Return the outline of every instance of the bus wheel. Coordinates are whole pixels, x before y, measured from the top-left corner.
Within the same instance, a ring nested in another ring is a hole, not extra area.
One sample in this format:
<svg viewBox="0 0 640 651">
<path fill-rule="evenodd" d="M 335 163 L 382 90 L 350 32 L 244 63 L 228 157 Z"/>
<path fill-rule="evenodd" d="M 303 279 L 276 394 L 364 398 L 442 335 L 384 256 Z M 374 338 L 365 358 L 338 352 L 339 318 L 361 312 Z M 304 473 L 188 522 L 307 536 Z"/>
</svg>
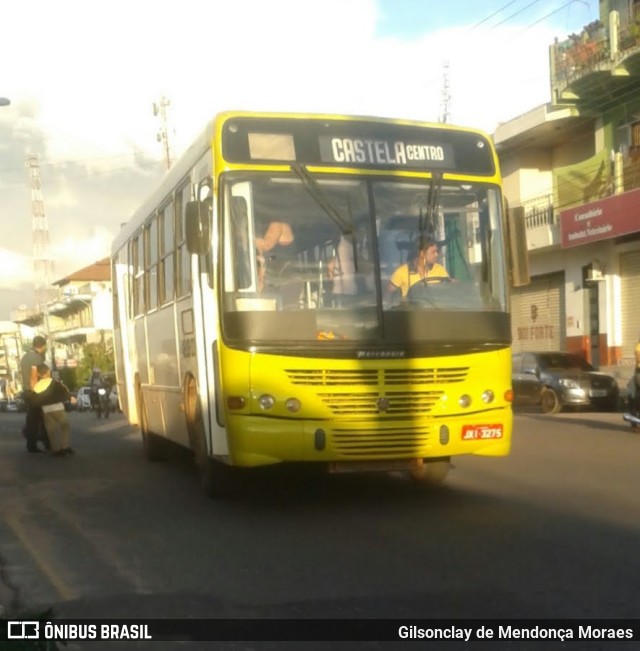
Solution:
<svg viewBox="0 0 640 651">
<path fill-rule="evenodd" d="M 138 389 L 138 410 L 140 426 L 143 443 L 143 449 L 145 457 L 150 461 L 163 461 L 166 457 L 166 442 L 159 436 L 150 432 L 148 428 L 147 414 L 141 389 Z"/>
<path fill-rule="evenodd" d="M 450 458 L 431 460 L 425 459 L 420 467 L 414 470 L 410 471 L 411 476 L 415 481 L 429 485 L 436 486 L 443 484 L 451 467 Z"/>
<path fill-rule="evenodd" d="M 229 496 L 234 492 L 235 480 L 235 474 L 232 468 L 221 462 L 213 459 L 209 456 L 206 444 L 205 431 L 195 378 L 190 377 L 185 386 L 184 398 L 188 432 L 201 491 L 209 498 L 220 498 Z"/>
<path fill-rule="evenodd" d="M 541 409 L 544 414 L 555 414 L 561 411 L 561 404 L 557 394 L 553 389 L 546 387 L 541 394 Z"/>
</svg>

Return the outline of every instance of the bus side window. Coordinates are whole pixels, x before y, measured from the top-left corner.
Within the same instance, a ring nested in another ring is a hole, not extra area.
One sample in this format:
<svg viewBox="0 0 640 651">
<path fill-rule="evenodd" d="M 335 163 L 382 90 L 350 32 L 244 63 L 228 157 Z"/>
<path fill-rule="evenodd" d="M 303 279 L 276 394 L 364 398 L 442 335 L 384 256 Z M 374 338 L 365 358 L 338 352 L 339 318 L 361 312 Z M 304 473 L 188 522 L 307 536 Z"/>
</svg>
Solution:
<svg viewBox="0 0 640 651">
<path fill-rule="evenodd" d="M 160 305 L 165 304 L 174 300 L 174 249 L 175 245 L 174 220 L 174 206 L 173 201 L 170 201 L 160 214 L 161 218 L 161 229 L 159 233 L 160 241 L 160 256 L 159 279 Z"/>
<path fill-rule="evenodd" d="M 190 294 L 191 282 L 191 257 L 187 249 L 184 219 L 187 204 L 190 198 L 188 184 L 180 188 L 176 194 L 175 207 L 175 248 L 176 252 L 175 275 L 174 285 L 177 300 Z"/>
</svg>

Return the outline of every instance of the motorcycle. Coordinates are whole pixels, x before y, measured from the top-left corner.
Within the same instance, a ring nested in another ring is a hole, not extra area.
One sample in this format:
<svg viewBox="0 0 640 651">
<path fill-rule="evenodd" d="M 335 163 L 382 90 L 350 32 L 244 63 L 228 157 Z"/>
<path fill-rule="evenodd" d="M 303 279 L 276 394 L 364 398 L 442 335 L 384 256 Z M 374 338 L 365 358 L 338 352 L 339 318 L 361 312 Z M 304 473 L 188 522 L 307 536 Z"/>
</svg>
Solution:
<svg viewBox="0 0 640 651">
<path fill-rule="evenodd" d="M 109 417 L 110 411 L 109 397 L 107 388 L 103 387 L 99 387 L 92 395 L 93 408 L 96 413 L 97 418 L 101 418 L 104 414 L 105 419 Z"/>
<path fill-rule="evenodd" d="M 627 412 L 623 414 L 623 419 L 631 425 L 632 429 L 636 429 L 640 428 L 640 416 L 636 413 Z"/>
</svg>

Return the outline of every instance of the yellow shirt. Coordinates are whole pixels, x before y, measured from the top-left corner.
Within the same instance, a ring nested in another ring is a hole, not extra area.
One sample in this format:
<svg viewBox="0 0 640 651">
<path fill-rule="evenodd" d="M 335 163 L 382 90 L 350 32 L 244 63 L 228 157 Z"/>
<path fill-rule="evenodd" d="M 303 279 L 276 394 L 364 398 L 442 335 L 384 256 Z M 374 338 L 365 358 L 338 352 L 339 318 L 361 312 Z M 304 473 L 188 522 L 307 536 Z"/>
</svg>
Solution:
<svg viewBox="0 0 640 651">
<path fill-rule="evenodd" d="M 423 277 L 416 269 L 410 269 L 408 264 L 404 264 L 397 268 L 391 276 L 390 281 L 393 285 L 401 290 L 403 299 L 407 294 L 410 287 L 417 283 L 425 277 L 430 278 L 449 278 L 447 271 L 442 265 L 435 263 L 427 272 Z"/>
</svg>

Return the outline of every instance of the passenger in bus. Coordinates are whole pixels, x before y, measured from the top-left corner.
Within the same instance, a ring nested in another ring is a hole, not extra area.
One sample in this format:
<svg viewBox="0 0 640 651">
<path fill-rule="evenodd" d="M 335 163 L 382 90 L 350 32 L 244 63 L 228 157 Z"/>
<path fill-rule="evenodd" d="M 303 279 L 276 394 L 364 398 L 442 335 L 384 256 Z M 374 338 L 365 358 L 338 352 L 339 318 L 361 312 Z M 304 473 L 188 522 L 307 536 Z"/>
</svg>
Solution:
<svg viewBox="0 0 640 651">
<path fill-rule="evenodd" d="M 296 261 L 298 252 L 294 233 L 290 223 L 272 220 L 268 226 L 263 237 L 256 238 L 255 242 L 258 253 L 258 270 L 259 290 L 286 291 L 285 285 L 290 278 L 285 277 L 287 269 L 292 267 L 292 263 Z M 287 294 L 292 293 L 287 290 Z"/>
<path fill-rule="evenodd" d="M 356 278 L 356 272 L 354 260 L 354 244 L 352 238 L 341 234 L 336 247 L 335 254 L 327 263 L 327 274 L 329 279 L 332 280 L 332 292 L 334 297 L 353 296 L 358 293 Z"/>
<path fill-rule="evenodd" d="M 449 275 L 444 267 L 437 262 L 439 254 L 439 247 L 437 241 L 430 239 L 426 239 L 416 244 L 416 253 L 410 261 L 398 267 L 391 276 L 386 290 L 387 298 L 391 298 L 399 289 L 403 300 L 407 295 L 410 287 L 422 281 L 431 282 L 439 282 L 451 280 Z"/>
<path fill-rule="evenodd" d="M 274 248 L 281 247 L 285 249 L 293 244 L 295 240 L 294 234 L 290 224 L 286 222 L 272 221 L 268 226 L 263 237 L 256 239 L 256 247 L 261 253 L 274 251 Z"/>
</svg>

